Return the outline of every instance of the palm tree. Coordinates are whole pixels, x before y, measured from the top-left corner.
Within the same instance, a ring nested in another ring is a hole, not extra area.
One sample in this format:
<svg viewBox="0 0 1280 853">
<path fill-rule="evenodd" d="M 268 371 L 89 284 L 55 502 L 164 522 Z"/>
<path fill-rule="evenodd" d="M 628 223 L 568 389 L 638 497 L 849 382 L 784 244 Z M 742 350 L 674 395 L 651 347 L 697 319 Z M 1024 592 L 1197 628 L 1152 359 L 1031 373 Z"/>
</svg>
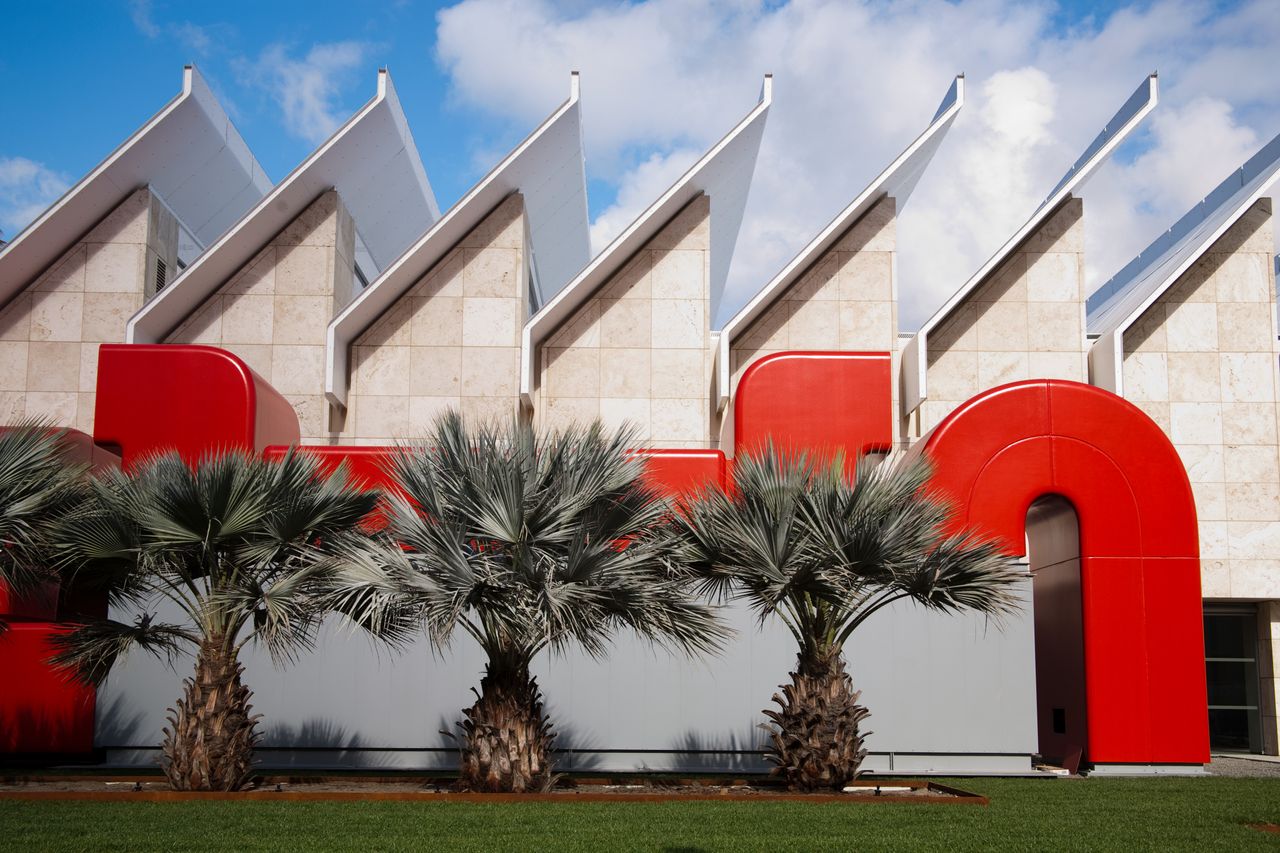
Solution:
<svg viewBox="0 0 1280 853">
<path fill-rule="evenodd" d="M 74 578 L 105 589 L 112 604 L 140 611 L 132 624 L 107 619 L 80 624 L 61 638 L 56 662 L 92 683 L 100 682 L 126 651 L 135 646 L 169 659 L 182 650 L 195 651 L 195 668 L 164 729 L 162 768 L 176 790 L 239 790 L 249 779 L 258 732 L 238 655 L 251 640 L 264 645 L 278 665 L 311 646 L 322 612 L 324 560 L 358 536 L 357 525 L 376 506 L 378 494 L 352 488 L 343 467 L 327 476 L 314 458 L 293 451 L 278 461 L 267 461 L 239 452 L 205 458 L 194 469 L 174 453 L 145 461 L 134 473 L 115 473 L 95 482 L 84 509 L 67 520 L 60 531 L 62 562 Z M 178 622 L 159 621 L 159 610 L 181 615 Z"/>
<path fill-rule="evenodd" d="M 879 610 L 895 601 L 910 600 L 944 613 L 972 610 L 997 616 L 1017 608 L 1015 588 L 1021 575 L 995 545 L 963 532 L 949 532 L 952 518 L 948 505 L 925 490 L 931 468 L 922 458 L 895 454 L 881 461 L 861 459 L 851 480 L 840 458 L 826 465 L 805 454 L 782 453 L 771 447 L 736 460 L 732 490 L 710 490 L 693 499 L 675 522 L 684 532 L 688 565 L 707 593 L 747 601 L 762 621 L 776 616 L 798 642 L 797 664 L 790 681 L 773 699 L 780 710 L 765 710 L 771 735 L 766 757 L 789 785 L 800 790 L 841 789 L 856 778 L 866 751 L 860 724 L 868 716 L 847 672 L 843 650 L 853 631 Z"/>
<path fill-rule="evenodd" d="M 78 505 L 85 493 L 88 466 L 72 461 L 68 433 L 36 420 L 0 431 L 0 586 L 7 591 L 12 600 L 40 593 L 58 582 L 58 575 L 52 559 L 51 531 L 61 518 Z M 0 631 L 5 628 L 4 620 L 0 617 Z"/>
<path fill-rule="evenodd" d="M 694 600 L 675 560 L 678 555 L 667 504 L 643 482 L 645 460 L 627 452 L 635 433 L 606 434 L 599 424 L 540 436 L 528 425 L 468 427 L 455 411 L 440 417 L 424 445 L 402 448 L 392 464 L 398 487 L 390 495 L 385 541 L 344 566 L 337 606 L 376 633 L 401 641 L 422 631 L 437 648 L 444 648 L 459 630 L 478 642 L 488 660 L 476 699 L 459 725 L 461 788 L 484 792 L 545 790 L 553 781 L 550 751 L 554 736 L 530 664 L 543 650 L 558 654 L 575 644 L 597 659 L 604 656 L 613 634 L 625 628 L 648 640 L 691 655 L 716 650 L 725 634 L 710 607 Z"/>
</svg>

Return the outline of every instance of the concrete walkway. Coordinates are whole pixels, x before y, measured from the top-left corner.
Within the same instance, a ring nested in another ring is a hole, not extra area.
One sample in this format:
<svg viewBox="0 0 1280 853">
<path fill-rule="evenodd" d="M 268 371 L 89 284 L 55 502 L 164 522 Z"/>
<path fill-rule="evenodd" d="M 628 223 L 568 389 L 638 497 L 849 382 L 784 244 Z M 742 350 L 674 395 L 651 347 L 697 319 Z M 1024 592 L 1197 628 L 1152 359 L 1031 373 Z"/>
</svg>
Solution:
<svg viewBox="0 0 1280 853">
<path fill-rule="evenodd" d="M 1261 755 L 1227 754 L 1212 754 L 1207 770 L 1211 775 L 1226 777 L 1269 777 L 1280 778 L 1280 757 Z"/>
</svg>

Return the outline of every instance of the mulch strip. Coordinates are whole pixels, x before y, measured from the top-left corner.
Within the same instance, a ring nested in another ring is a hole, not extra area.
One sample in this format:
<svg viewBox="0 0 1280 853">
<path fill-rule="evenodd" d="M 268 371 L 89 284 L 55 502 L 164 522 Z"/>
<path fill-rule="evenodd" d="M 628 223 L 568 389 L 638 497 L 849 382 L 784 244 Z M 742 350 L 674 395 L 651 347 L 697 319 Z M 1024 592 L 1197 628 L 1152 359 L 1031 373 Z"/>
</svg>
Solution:
<svg viewBox="0 0 1280 853">
<path fill-rule="evenodd" d="M 263 777 L 255 788 L 237 792 L 180 792 L 170 790 L 154 776 L 125 776 L 71 775 L 5 777 L 0 785 L 0 800 L 123 802 L 256 801 L 319 802 L 379 802 L 392 801 L 466 803 L 545 802 L 566 803 L 661 803 L 687 801 L 853 803 L 898 803 L 968 805 L 989 805 L 988 797 L 934 782 L 921 780 L 861 780 L 854 785 L 862 791 L 842 793 L 796 793 L 777 786 L 739 781 L 675 779 L 617 785 L 612 779 L 588 778 L 574 780 L 549 792 L 533 794 L 491 794 L 450 791 L 438 781 L 400 777 Z M 881 791 L 881 788 L 910 788 L 910 791 Z"/>
</svg>

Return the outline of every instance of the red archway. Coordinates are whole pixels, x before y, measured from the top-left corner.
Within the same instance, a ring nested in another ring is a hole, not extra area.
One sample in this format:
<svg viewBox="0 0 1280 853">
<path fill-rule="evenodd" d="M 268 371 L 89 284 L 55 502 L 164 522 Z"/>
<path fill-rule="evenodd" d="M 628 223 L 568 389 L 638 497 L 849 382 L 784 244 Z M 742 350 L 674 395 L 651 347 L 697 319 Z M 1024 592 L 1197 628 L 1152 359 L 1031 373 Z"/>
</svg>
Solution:
<svg viewBox="0 0 1280 853">
<path fill-rule="evenodd" d="M 939 424 L 921 443 L 937 467 L 933 485 L 958 503 L 958 524 L 975 527 L 998 537 L 1010 555 L 1024 555 L 1027 511 L 1033 502 L 1045 495 L 1060 495 L 1071 503 L 1079 516 L 1088 749 L 1091 762 L 1108 764 L 1199 764 L 1209 760 L 1197 528 L 1193 496 L 1180 457 L 1161 429 L 1133 404 L 1099 388 L 1061 380 L 1033 380 L 999 387 L 971 399 Z"/>
</svg>

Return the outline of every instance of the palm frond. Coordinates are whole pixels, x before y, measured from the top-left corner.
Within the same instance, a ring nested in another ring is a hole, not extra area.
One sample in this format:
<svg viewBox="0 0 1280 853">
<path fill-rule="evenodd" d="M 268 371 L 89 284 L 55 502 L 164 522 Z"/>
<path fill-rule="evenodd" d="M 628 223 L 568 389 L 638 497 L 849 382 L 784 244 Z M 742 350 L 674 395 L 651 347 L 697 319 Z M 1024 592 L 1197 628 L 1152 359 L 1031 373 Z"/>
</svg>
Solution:
<svg viewBox="0 0 1280 853">
<path fill-rule="evenodd" d="M 366 554 L 350 563 L 343 582 L 357 622 L 391 624 L 400 632 L 415 618 L 436 646 L 447 644 L 457 629 L 472 635 L 491 656 L 510 655 L 526 661 L 544 647 L 557 653 L 575 645 L 594 655 L 603 655 L 616 632 L 626 629 L 654 643 L 692 655 L 714 651 L 727 635 L 711 607 L 697 600 L 696 591 L 678 567 L 682 544 L 668 523 L 673 509 L 644 482 L 644 459 L 636 456 L 634 430 L 606 431 L 598 424 L 540 434 L 524 423 L 467 425 L 456 412 L 443 415 L 423 444 L 399 448 L 392 468 L 401 494 L 387 499 L 388 539 L 381 555 Z"/>
<path fill-rule="evenodd" d="M 16 593 L 24 594 L 43 582 L 55 579 L 54 530 L 64 517 L 76 511 L 84 497 L 88 465 L 72 462 L 68 433 L 40 420 L 28 420 L 0 431 L 0 583 Z"/>
<path fill-rule="evenodd" d="M 66 632 L 55 635 L 50 642 L 56 652 L 50 659 L 51 663 L 87 685 L 98 685 L 103 681 L 116 663 L 124 658 L 132 648 L 138 647 L 165 661 L 170 661 L 183 650 L 184 645 L 195 645 L 199 641 L 195 635 L 180 626 L 153 622 L 149 615 L 143 614 L 132 624 L 109 620 L 100 620 L 81 624 Z"/>
<path fill-rule="evenodd" d="M 112 474 L 93 484 L 84 507 L 59 526 L 59 560 L 82 584 L 105 591 L 113 604 L 145 608 L 165 599 L 185 611 L 191 635 L 217 639 L 233 648 L 253 639 L 265 645 L 277 663 L 286 663 L 312 645 L 327 593 L 321 566 L 336 545 L 358 535 L 357 525 L 378 503 L 378 493 L 353 488 L 345 465 L 330 473 L 312 456 L 292 451 L 279 461 L 265 461 L 238 450 L 209 456 L 194 467 L 172 452 L 147 459 L 130 472 Z M 108 667 L 115 656 L 100 655 L 99 663 Z"/>
<path fill-rule="evenodd" d="M 925 489 L 932 472 L 925 458 L 896 453 L 882 459 L 863 458 L 850 478 L 841 459 L 825 463 L 801 453 L 784 453 L 769 445 L 736 461 L 732 490 L 710 489 L 689 502 L 675 523 L 681 530 L 688 572 L 712 595 L 744 599 L 762 621 L 778 615 L 801 642 L 840 643 L 873 612 L 904 598 L 941 611 L 974 610 L 999 617 L 1019 607 L 1015 588 L 1022 576 L 996 546 L 971 532 L 948 533 L 953 509 Z"/>
</svg>

